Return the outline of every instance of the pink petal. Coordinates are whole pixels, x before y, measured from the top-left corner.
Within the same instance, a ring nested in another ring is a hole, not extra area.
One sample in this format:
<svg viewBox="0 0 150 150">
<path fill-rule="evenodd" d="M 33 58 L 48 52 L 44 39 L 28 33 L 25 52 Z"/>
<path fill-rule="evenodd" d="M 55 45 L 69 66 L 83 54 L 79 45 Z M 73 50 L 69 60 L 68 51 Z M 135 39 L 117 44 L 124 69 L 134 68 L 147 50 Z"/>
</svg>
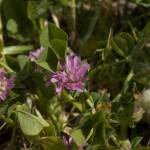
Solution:
<svg viewBox="0 0 150 150">
<path fill-rule="evenodd" d="M 84 88 L 84 84 L 82 82 L 79 82 L 75 83 L 67 83 L 67 85 L 65 87 L 70 90 L 81 92 L 83 92 Z"/>
<path fill-rule="evenodd" d="M 59 81 L 55 78 L 51 78 L 51 82 L 53 83 L 57 83 Z"/>
<path fill-rule="evenodd" d="M 56 93 L 60 93 L 62 90 L 62 86 L 57 86 L 56 89 Z"/>
<path fill-rule="evenodd" d="M 77 69 L 80 67 L 81 63 L 81 58 L 77 56 L 74 57 L 74 62 L 73 66 L 76 70 Z"/>
<path fill-rule="evenodd" d="M 82 65 L 78 71 L 77 74 L 80 78 L 83 78 L 88 70 L 90 69 L 90 65 L 87 63 L 86 63 L 82 64 Z"/>
</svg>

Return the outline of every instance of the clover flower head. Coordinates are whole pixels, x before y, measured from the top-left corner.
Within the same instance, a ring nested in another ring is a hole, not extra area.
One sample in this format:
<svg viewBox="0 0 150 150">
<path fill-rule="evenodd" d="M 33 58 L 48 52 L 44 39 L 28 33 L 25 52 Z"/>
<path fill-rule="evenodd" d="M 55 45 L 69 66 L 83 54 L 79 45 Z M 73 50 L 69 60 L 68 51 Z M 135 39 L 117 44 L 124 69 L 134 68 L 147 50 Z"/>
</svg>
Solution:
<svg viewBox="0 0 150 150">
<path fill-rule="evenodd" d="M 7 78 L 5 70 L 2 68 L 0 68 L 0 101 L 3 101 L 7 98 L 9 90 L 10 90 L 14 87 L 14 83 L 15 77 L 13 76 L 9 78 Z"/>
<path fill-rule="evenodd" d="M 33 51 L 29 52 L 29 56 L 28 56 L 31 62 L 35 62 L 40 56 L 42 53 L 44 49 L 42 46 L 41 48 L 39 48 Z"/>
<path fill-rule="evenodd" d="M 90 65 L 88 63 L 81 61 L 81 58 L 73 53 L 72 53 L 66 57 L 66 63 L 59 68 L 61 68 L 60 71 L 57 71 L 53 73 L 51 78 L 51 82 L 56 84 L 56 93 L 61 92 L 62 89 L 65 88 L 69 90 L 74 91 L 83 92 L 84 88 L 84 81 L 88 80 L 88 78 L 86 74 L 89 69 L 90 69 Z"/>
</svg>

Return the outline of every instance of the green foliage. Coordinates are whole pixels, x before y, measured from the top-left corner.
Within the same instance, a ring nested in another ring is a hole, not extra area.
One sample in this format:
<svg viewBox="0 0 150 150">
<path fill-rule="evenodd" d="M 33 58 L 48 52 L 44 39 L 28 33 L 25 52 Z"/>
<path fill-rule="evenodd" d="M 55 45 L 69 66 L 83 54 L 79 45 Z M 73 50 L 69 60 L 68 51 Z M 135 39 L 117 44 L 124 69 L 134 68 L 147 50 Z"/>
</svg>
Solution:
<svg viewBox="0 0 150 150">
<path fill-rule="evenodd" d="M 150 0 L 120 0 L 116 1 L 110 0 L 43 0 L 0 0 L 0 67 L 5 69 L 7 73 L 7 77 L 16 76 L 15 86 L 12 90 L 8 91 L 7 99 L 0 102 L 0 149 L 4 150 L 8 149 L 15 150 L 107 150 L 111 149 L 118 150 L 141 150 L 148 147 L 150 136 L 149 128 L 150 120 L 149 103 L 150 99 L 144 95 L 145 89 L 149 89 L 150 83 L 150 23 L 149 19 L 150 15 Z M 55 85 L 50 82 L 51 75 L 60 68 L 60 64 L 64 64 L 66 56 L 72 51 L 83 58 L 92 66 L 89 72 L 89 79 L 85 84 L 85 88 L 83 93 L 63 89 L 61 93 L 55 93 Z M 43 49 L 38 58 L 32 61 L 29 55 L 39 48 Z M 1 81 L 0 82 L 0 93 L 3 91 Z M 71 145 L 71 149 L 67 147 Z"/>
<path fill-rule="evenodd" d="M 24 108 L 20 106 L 17 106 L 15 113 L 17 117 L 20 127 L 23 133 L 30 136 L 34 136 L 39 134 L 44 127 L 48 127 L 49 125 L 43 118 L 39 117 L 37 117 L 25 111 L 24 112 Z"/>
</svg>

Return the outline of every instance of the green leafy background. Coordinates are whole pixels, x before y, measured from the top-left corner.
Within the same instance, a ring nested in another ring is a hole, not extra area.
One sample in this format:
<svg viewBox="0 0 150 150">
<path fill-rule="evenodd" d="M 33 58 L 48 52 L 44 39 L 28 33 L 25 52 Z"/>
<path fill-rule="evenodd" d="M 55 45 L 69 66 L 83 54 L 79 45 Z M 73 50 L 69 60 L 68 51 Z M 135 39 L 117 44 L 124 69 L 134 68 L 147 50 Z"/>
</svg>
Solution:
<svg viewBox="0 0 150 150">
<path fill-rule="evenodd" d="M 101 1 L 97 0 L 21 0 L 0 0 L 0 66 L 6 69 L 9 75 L 15 75 L 17 78 L 15 83 L 15 87 L 9 94 L 8 99 L 0 103 L 0 150 L 7 150 L 68 150 L 67 146 L 62 142 L 64 137 L 73 139 L 72 144 L 72 150 L 79 150 L 83 149 L 90 150 L 107 150 L 112 149 L 117 150 L 129 150 L 129 146 L 133 150 L 140 150 L 148 149 L 150 136 L 150 101 L 149 97 L 143 98 L 144 91 L 150 88 L 150 0 L 105 0 Z M 59 69 L 58 62 L 64 62 L 66 55 L 73 51 L 87 61 L 91 66 L 89 73 L 89 80 L 83 93 L 71 92 L 64 89 L 61 94 L 55 94 L 55 85 L 45 86 L 45 75 L 49 74 Z M 30 51 L 36 50 L 42 46 L 44 50 L 36 62 L 31 62 L 28 57 Z M 43 71 L 35 71 L 39 69 Z"/>
</svg>

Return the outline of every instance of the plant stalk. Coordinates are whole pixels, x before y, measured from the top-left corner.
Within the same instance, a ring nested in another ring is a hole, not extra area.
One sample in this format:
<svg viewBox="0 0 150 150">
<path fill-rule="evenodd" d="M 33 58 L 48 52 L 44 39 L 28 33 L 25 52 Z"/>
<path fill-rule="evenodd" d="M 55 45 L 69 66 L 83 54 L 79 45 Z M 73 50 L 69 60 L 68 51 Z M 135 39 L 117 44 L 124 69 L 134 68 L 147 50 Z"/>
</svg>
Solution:
<svg viewBox="0 0 150 150">
<path fill-rule="evenodd" d="M 72 27 L 75 32 L 76 28 L 76 0 L 72 0 L 72 2 L 71 9 L 72 7 L 71 11 L 73 24 Z"/>
<path fill-rule="evenodd" d="M 16 129 L 16 124 L 13 125 L 12 137 L 11 138 L 9 150 L 15 150 L 15 143 Z"/>
</svg>

